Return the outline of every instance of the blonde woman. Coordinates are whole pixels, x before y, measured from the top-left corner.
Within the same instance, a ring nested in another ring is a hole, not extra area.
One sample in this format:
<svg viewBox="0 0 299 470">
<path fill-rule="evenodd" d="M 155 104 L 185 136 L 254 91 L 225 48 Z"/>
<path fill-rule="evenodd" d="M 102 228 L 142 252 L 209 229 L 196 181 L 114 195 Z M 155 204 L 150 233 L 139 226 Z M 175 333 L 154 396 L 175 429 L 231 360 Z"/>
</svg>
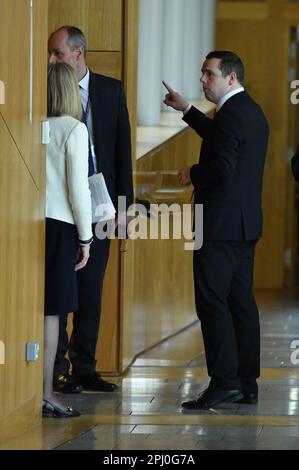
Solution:
<svg viewBox="0 0 299 470">
<path fill-rule="evenodd" d="M 48 114 L 50 130 L 50 142 L 47 148 L 46 163 L 46 255 L 45 278 L 45 316 L 44 341 L 43 416 L 63 418 L 79 416 L 80 413 L 61 402 L 53 392 L 53 371 L 59 333 L 59 317 L 77 310 L 78 306 L 76 271 L 85 267 L 89 257 L 89 249 L 92 241 L 91 218 L 91 202 L 88 181 L 88 134 L 86 126 L 81 122 L 82 110 L 77 80 L 73 70 L 69 65 L 62 63 L 49 65 L 48 74 Z"/>
</svg>

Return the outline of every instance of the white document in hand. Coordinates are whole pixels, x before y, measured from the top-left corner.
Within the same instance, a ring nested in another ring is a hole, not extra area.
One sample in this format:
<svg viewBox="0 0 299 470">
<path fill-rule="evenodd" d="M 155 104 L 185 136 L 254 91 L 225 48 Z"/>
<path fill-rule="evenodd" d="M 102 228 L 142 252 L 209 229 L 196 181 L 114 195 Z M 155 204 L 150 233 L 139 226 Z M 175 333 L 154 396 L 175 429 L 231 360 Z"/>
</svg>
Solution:
<svg viewBox="0 0 299 470">
<path fill-rule="evenodd" d="M 106 221 L 114 219 L 116 211 L 109 194 L 105 181 L 104 177 L 102 173 L 97 173 L 89 177 L 89 186 L 91 194 L 92 208 L 92 222 L 95 223 L 101 221 Z"/>
</svg>

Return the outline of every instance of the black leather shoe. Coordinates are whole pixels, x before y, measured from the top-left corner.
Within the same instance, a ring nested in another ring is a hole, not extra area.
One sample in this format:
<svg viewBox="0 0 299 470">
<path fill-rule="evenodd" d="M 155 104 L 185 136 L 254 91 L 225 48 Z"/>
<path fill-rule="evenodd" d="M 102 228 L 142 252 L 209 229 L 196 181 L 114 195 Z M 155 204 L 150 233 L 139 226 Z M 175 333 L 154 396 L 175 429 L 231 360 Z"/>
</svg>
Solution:
<svg viewBox="0 0 299 470">
<path fill-rule="evenodd" d="M 233 390 L 220 390 L 215 388 L 211 389 L 208 388 L 202 393 L 198 399 L 182 403 L 182 408 L 191 410 L 202 409 L 207 409 L 212 408 L 225 402 L 235 402 L 243 398 L 241 391 L 237 389 Z"/>
<path fill-rule="evenodd" d="M 244 404 L 249 404 L 253 405 L 258 403 L 258 394 L 256 393 L 244 393 L 242 398 L 235 403 Z"/>
<path fill-rule="evenodd" d="M 80 376 L 76 377 L 76 379 L 77 383 L 81 385 L 83 388 L 83 390 L 99 392 L 113 392 L 115 391 L 119 388 L 116 384 L 108 382 L 102 379 L 100 375 L 96 372 L 93 372 L 93 373 L 82 376 Z"/>
<path fill-rule="evenodd" d="M 48 400 L 44 399 L 43 400 L 43 417 L 65 418 L 76 417 L 80 416 L 80 413 L 76 410 L 68 406 L 67 409 L 64 410 L 58 407 Z"/>
<path fill-rule="evenodd" d="M 53 386 L 53 390 L 57 392 L 70 394 L 74 394 L 81 393 L 82 391 L 82 386 L 78 384 L 74 378 L 68 374 L 60 374 L 54 377 Z"/>
</svg>

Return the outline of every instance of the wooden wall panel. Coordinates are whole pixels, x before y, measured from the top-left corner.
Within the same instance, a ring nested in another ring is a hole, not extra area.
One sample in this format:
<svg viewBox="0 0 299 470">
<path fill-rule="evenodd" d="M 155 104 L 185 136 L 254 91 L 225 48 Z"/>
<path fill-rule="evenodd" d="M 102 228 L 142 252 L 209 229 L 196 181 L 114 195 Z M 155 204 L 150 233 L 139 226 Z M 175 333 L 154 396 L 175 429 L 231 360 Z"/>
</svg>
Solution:
<svg viewBox="0 0 299 470">
<path fill-rule="evenodd" d="M 123 0 L 49 0 L 49 32 L 53 31 L 64 24 L 70 24 L 79 27 L 84 33 L 88 39 L 88 49 L 91 51 L 122 51 L 123 23 Z"/>
<path fill-rule="evenodd" d="M 42 348 L 43 311 L 42 307 L 43 287 L 43 255 L 41 248 L 43 231 L 40 219 L 40 195 L 18 152 L 4 123 L 1 118 L 0 136 L 1 144 L 1 161 L 2 175 L 9 181 L 9 185 L 0 184 L 1 197 L 1 226 L 6 228 L 2 230 L 0 247 L 1 253 L 0 290 L 1 305 L 0 310 L 4 317 L 0 335 L 5 343 L 5 366 L 1 366 L 2 379 L 1 383 L 3 387 L 1 392 L 3 407 L 3 414 L 0 418 L 12 414 L 29 399 L 34 399 L 34 406 L 39 409 L 41 405 L 42 361 L 42 350 L 39 362 L 30 364 L 25 362 L 25 346 L 27 341 L 39 341 Z"/>
<path fill-rule="evenodd" d="M 119 356 L 120 371 L 126 368 L 134 355 L 134 346 L 136 339 L 134 331 L 135 322 L 139 320 L 134 318 L 133 309 L 135 302 L 134 292 L 136 275 L 135 268 L 135 245 L 133 240 L 121 241 L 120 280 L 120 333 Z M 124 84 L 126 92 L 128 109 L 130 118 L 132 147 L 133 171 L 136 167 L 136 145 L 137 123 L 137 72 L 138 40 L 139 0 L 126 0 L 124 8 Z"/>
<path fill-rule="evenodd" d="M 289 98 L 286 93 L 288 81 L 287 77 L 288 61 L 288 38 L 286 26 L 284 22 L 284 10 L 286 2 L 279 0 L 274 0 L 264 5 L 246 5 L 242 2 L 235 2 L 233 11 L 229 2 L 219 3 L 217 11 L 216 36 L 216 48 L 233 50 L 241 56 L 245 64 L 246 86 L 249 92 L 263 108 L 268 119 L 270 130 L 270 137 L 264 177 L 263 205 L 264 215 L 264 234 L 262 240 L 258 243 L 255 267 L 255 287 L 260 288 L 283 288 L 285 284 L 284 257 L 286 228 L 288 223 L 288 217 L 294 217 L 294 212 L 286 210 L 288 204 L 286 191 L 288 166 L 286 157 L 287 153 L 287 143 L 286 139 L 287 131 L 287 107 Z M 252 12 L 248 16 L 248 8 Z M 239 41 L 234 41 L 237 36 Z M 263 11 L 264 15 L 259 14 Z"/>
<path fill-rule="evenodd" d="M 117 79 L 122 80 L 123 76 L 123 69 L 122 64 L 123 58 L 121 52 L 106 52 L 100 51 L 102 52 L 89 52 L 87 55 L 87 65 L 93 72 L 101 74 L 112 77 Z"/>
<path fill-rule="evenodd" d="M 141 349 L 136 348 L 136 342 L 138 345 L 138 334 L 136 334 L 136 326 L 140 324 L 140 319 L 136 314 L 134 307 L 136 305 L 135 298 L 135 284 L 138 274 L 135 270 L 135 242 L 131 240 L 122 241 L 121 266 L 120 287 L 121 296 L 120 301 L 120 350 L 119 367 L 120 371 L 124 370 L 128 367 L 136 353 L 136 351 L 140 352 Z"/>
<path fill-rule="evenodd" d="M 99 340 L 96 357 L 98 362 L 97 369 L 104 373 L 114 373 L 120 371 L 119 356 L 120 334 L 120 240 L 111 240 L 110 253 L 109 260 L 104 281 L 102 304 L 101 325 L 99 333 Z"/>
<path fill-rule="evenodd" d="M 123 0 L 90 0 L 89 3 L 88 34 L 89 38 L 89 49 L 94 50 L 119 51 L 123 50 Z"/>
<path fill-rule="evenodd" d="M 139 239 L 127 241 L 127 257 L 123 269 L 123 275 L 125 280 L 124 297 L 124 309 L 122 321 L 122 368 L 126 368 L 137 354 L 178 331 L 196 320 L 196 315 L 194 301 L 192 263 L 192 251 L 184 251 L 184 240 L 144 240 Z M 139 186 L 148 173 L 147 183 L 143 187 L 150 184 L 151 179 L 157 183 L 159 179 L 154 177 L 155 172 L 175 172 L 198 161 L 199 151 L 201 140 L 194 132 L 187 128 L 182 131 L 159 147 L 150 152 L 136 162 L 136 192 L 139 197 Z M 126 290 L 132 286 L 131 303 L 126 298 Z M 180 196 L 172 202 L 180 201 Z M 171 180 L 176 181 L 176 177 L 172 176 Z"/>
<path fill-rule="evenodd" d="M 1 216 L 1 227 L 5 227 L 1 234 L 1 279 L 0 288 L 1 305 L 0 312 L 5 312 L 4 327 L 4 338 L 6 350 L 6 363 L 4 369 L 4 382 L 6 392 L 3 397 L 5 414 L 9 414 L 16 409 L 17 405 L 32 397 L 28 388 L 33 380 L 32 373 L 37 364 L 29 365 L 25 362 L 25 345 L 27 340 L 41 340 L 40 317 L 43 312 L 39 310 L 39 297 L 42 293 L 37 293 L 40 289 L 39 268 L 42 264 L 42 260 L 38 259 L 40 265 L 37 264 L 37 252 L 40 241 L 40 233 L 39 226 L 36 222 L 39 218 L 39 195 L 33 180 L 20 156 L 2 119 L 1 120 L 0 136 L 1 146 L 1 168 L 9 182 L 8 186 L 0 184 Z"/>
<path fill-rule="evenodd" d="M 135 169 L 136 152 L 137 114 L 137 69 L 138 47 L 138 34 L 139 12 L 139 0 L 126 0 L 125 4 L 124 21 L 125 24 L 124 29 L 124 84 L 126 92 L 128 108 L 130 118 L 132 142 L 133 168 Z"/>
<path fill-rule="evenodd" d="M 199 136 L 189 128 L 187 128 L 177 134 L 166 142 L 143 157 L 137 160 L 136 165 L 136 172 L 151 171 L 178 171 L 186 167 L 198 162 L 201 140 Z"/>
<path fill-rule="evenodd" d="M 252 20 L 261 19 L 267 19 L 268 15 L 268 2 L 262 2 L 258 4 L 257 2 L 247 2 L 249 3 L 242 2 L 242 5 L 240 5 L 241 1 L 230 1 L 222 2 L 219 0 L 217 7 L 217 19 L 236 19 L 238 20 L 243 19 L 247 20 L 254 19 Z"/>
<path fill-rule="evenodd" d="M 14 18 L 14 24 L 21 25 L 14 29 L 14 38 L 10 42 L 8 47 L 2 47 L 0 53 L 0 61 L 1 79 L 5 84 L 6 99 L 5 104 L 1 106 L 2 115 L 30 172 L 39 187 L 43 182 L 39 155 L 34 150 L 34 146 L 40 143 L 41 137 L 40 119 L 35 118 L 36 112 L 40 107 L 41 101 L 45 102 L 44 93 L 47 78 L 43 72 L 43 80 L 41 84 L 41 70 L 45 71 L 46 63 L 45 52 L 41 46 L 42 42 L 47 36 L 47 30 L 40 20 L 40 16 L 32 15 L 33 22 L 32 85 L 32 116 L 30 116 L 30 72 L 31 64 L 29 52 L 30 44 L 30 2 L 26 0 L 12 0 L 1 2 L 1 18 L 9 17 Z M 11 26 L 9 22 L 1 21 L 0 40 L 3 45 L 11 35 Z M 41 15 L 47 15 L 47 0 L 38 5 Z M 34 129 L 33 140 L 28 138 L 32 131 L 32 125 Z M 37 8 L 37 1 L 33 1 L 33 10 Z M 27 44 L 26 51 L 23 44 Z M 12 61 L 12 57 L 17 59 Z M 20 76 L 20 80 L 15 79 Z"/>
<path fill-rule="evenodd" d="M 134 280 L 134 299 L 132 307 L 123 324 L 123 367 L 127 367 L 135 356 L 158 342 L 175 333 L 189 324 L 196 320 L 196 315 L 194 301 L 192 270 L 192 252 L 183 250 L 183 240 L 134 240 L 134 247 L 134 262 L 133 266 Z"/>
<path fill-rule="evenodd" d="M 37 42 L 32 51 L 34 82 L 36 93 L 33 97 L 32 123 L 29 114 L 29 56 L 30 52 L 29 29 L 29 0 L 17 2 L 9 0 L 1 0 L 1 40 L 0 71 L 5 83 L 5 105 L 0 105 L 0 139 L 1 143 L 0 156 L 1 167 L 0 182 L 0 257 L 1 261 L 0 276 L 0 338 L 5 344 L 5 364 L 0 366 L 0 438 L 2 442 L 11 437 L 26 431 L 41 418 L 42 374 L 44 268 L 44 181 L 44 150 L 40 142 L 41 137 L 40 124 L 46 113 L 46 53 L 47 35 L 47 1 L 33 0 L 33 36 Z M 26 345 L 27 341 L 37 341 L 40 345 L 40 356 L 37 362 L 26 363 Z M 15 43 L 8 32 L 13 24 L 16 32 Z M 9 51 L 10 60 L 4 56 Z"/>
<path fill-rule="evenodd" d="M 33 63 L 32 72 L 32 78 L 33 82 L 32 87 L 33 92 L 32 97 L 32 118 L 31 129 L 32 137 L 30 140 L 30 156 L 33 168 L 32 173 L 37 186 L 40 192 L 40 199 L 41 203 L 40 210 L 41 217 L 44 217 L 44 202 L 45 170 L 44 153 L 45 147 L 43 147 L 43 153 L 40 152 L 41 134 L 41 121 L 47 120 L 47 100 L 46 96 L 47 84 L 47 68 L 48 64 L 47 55 L 47 48 L 48 30 L 47 26 L 48 16 L 48 0 L 43 1 L 33 0 L 33 43 L 32 59 Z"/>
<path fill-rule="evenodd" d="M 28 136 L 30 132 L 29 113 L 29 45 L 30 23 L 30 6 L 28 0 L 12 0 L 1 2 L 1 17 L 0 40 L 3 45 L 7 43 L 7 38 L 11 37 L 11 26 L 10 22 L 4 20 L 4 18 L 14 18 L 15 24 L 20 26 L 14 29 L 14 39 L 9 42 L 9 46 L 0 48 L 0 61 L 1 79 L 5 84 L 5 104 L 1 106 L 1 113 L 13 137 L 20 152 L 31 167 L 34 172 L 34 168 L 30 165 L 29 144 Z M 22 80 L 15 80 L 21 70 Z M 24 50 L 24 44 L 28 46 Z M 19 52 L 23 49 L 23 53 Z M 18 60 L 14 60 L 17 56 Z"/>
</svg>

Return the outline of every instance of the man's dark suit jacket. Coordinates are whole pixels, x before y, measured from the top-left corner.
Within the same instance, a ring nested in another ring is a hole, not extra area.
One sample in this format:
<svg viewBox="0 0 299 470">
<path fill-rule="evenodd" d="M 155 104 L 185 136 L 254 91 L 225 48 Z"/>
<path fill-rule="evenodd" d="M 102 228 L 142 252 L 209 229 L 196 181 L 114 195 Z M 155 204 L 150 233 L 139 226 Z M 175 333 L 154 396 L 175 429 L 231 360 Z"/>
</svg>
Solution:
<svg viewBox="0 0 299 470">
<path fill-rule="evenodd" d="M 98 171 L 103 173 L 110 196 L 117 209 L 117 196 L 122 195 L 127 196 L 127 208 L 133 201 L 132 169 L 131 152 L 131 145 L 130 128 L 127 107 L 121 82 L 112 78 L 90 72 L 90 78 L 89 91 L 91 102 L 93 121 L 93 128 Z"/>
<path fill-rule="evenodd" d="M 296 152 L 294 156 L 291 161 L 293 175 L 295 180 L 298 182 L 299 182 L 299 144 L 296 151 Z"/>
<path fill-rule="evenodd" d="M 191 167 L 191 180 L 195 190 L 195 203 L 203 204 L 203 240 L 256 240 L 262 236 L 262 211 L 261 204 L 263 172 L 269 131 L 267 122 L 263 112 L 245 90 L 240 92 L 228 99 L 220 109 L 213 120 L 208 118 L 193 106 L 182 119 L 203 138 L 199 163 Z"/>
</svg>

